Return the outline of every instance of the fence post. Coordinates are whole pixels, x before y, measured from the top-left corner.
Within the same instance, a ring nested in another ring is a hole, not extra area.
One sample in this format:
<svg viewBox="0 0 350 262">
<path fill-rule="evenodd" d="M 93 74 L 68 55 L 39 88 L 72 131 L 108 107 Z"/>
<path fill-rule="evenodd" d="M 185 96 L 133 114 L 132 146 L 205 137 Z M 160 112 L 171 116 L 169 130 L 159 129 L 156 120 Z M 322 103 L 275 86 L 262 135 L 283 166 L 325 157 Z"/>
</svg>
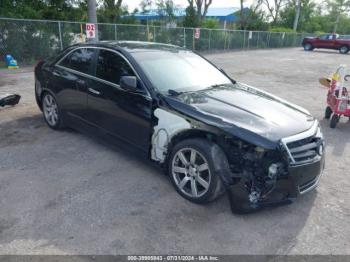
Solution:
<svg viewBox="0 0 350 262">
<path fill-rule="evenodd" d="M 153 42 L 156 42 L 156 28 L 157 27 L 153 26 Z"/>
<path fill-rule="evenodd" d="M 250 31 L 247 31 L 248 35 L 247 46 L 248 51 L 250 48 Z"/>
<path fill-rule="evenodd" d="M 227 34 L 227 32 L 224 28 L 224 51 L 226 48 Z"/>
<path fill-rule="evenodd" d="M 58 21 L 58 25 L 59 35 L 60 45 L 60 49 L 63 50 L 63 45 L 62 36 L 61 27 L 61 23 L 62 22 Z"/>
<path fill-rule="evenodd" d="M 149 33 L 150 35 L 149 30 L 149 26 L 147 22 L 146 32 L 147 36 L 147 41 L 150 42 L 150 40 Z"/>
<path fill-rule="evenodd" d="M 285 32 L 282 32 L 281 34 L 280 47 L 283 47 L 284 45 L 285 39 L 284 41 L 285 36 Z"/>
<path fill-rule="evenodd" d="M 195 50 L 195 34 L 194 30 L 195 30 L 193 27 L 192 31 L 193 45 L 192 50 Z"/>
<path fill-rule="evenodd" d="M 245 45 L 246 39 L 245 32 L 246 32 L 244 29 L 243 34 L 243 38 L 244 36 L 243 41 L 243 45 L 242 49 L 245 49 Z"/>
<path fill-rule="evenodd" d="M 183 47 L 186 48 L 186 30 L 184 26 L 183 31 L 183 38 L 184 40 Z"/>
<path fill-rule="evenodd" d="M 211 37 L 212 29 L 209 29 L 209 37 L 208 50 L 212 49 L 211 48 Z"/>
<path fill-rule="evenodd" d="M 115 40 L 117 40 L 117 26 L 118 25 L 114 24 L 114 30 Z"/>
<path fill-rule="evenodd" d="M 227 31 L 227 37 L 228 35 L 227 40 L 227 50 L 230 50 L 231 34 L 231 31 Z"/>
</svg>

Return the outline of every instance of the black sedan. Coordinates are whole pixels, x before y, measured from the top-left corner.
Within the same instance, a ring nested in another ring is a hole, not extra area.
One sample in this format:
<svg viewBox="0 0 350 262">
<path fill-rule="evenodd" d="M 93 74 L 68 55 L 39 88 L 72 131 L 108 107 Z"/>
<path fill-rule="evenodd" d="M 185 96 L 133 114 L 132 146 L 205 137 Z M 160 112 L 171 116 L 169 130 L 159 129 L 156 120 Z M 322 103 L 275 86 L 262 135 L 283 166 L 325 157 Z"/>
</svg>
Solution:
<svg viewBox="0 0 350 262">
<path fill-rule="evenodd" d="M 157 163 L 165 169 L 178 193 L 188 200 L 197 203 L 206 203 L 215 199 L 227 191 L 231 201 L 231 207 L 234 212 L 249 212 L 268 205 L 291 202 L 299 195 L 307 192 L 316 187 L 324 166 L 324 140 L 317 120 L 306 110 L 270 94 L 231 79 L 226 73 L 199 55 L 177 46 L 142 42 L 102 42 L 93 44 L 80 44 L 69 47 L 56 58 L 41 62 L 35 67 L 35 94 L 37 102 L 49 127 L 57 130 L 68 126 L 78 129 L 98 131 L 118 140 L 122 140 L 139 149 L 151 160 Z"/>
</svg>

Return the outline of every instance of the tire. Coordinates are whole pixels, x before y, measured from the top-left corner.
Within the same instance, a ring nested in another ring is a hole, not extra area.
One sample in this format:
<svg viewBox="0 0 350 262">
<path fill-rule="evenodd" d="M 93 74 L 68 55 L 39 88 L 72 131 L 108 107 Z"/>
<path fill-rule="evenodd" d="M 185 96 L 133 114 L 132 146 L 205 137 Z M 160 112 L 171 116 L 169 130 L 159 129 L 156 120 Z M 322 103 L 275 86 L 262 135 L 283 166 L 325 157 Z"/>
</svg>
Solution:
<svg viewBox="0 0 350 262">
<path fill-rule="evenodd" d="M 307 43 L 305 44 L 304 45 L 304 50 L 307 51 L 312 51 L 314 49 L 312 45 L 313 44 Z"/>
<path fill-rule="evenodd" d="M 223 183 L 216 170 L 214 160 L 211 153 L 214 148 L 217 150 L 218 146 L 211 142 L 203 139 L 189 139 L 180 142 L 174 146 L 168 159 L 168 173 L 172 182 L 172 183 L 176 190 L 181 196 L 190 201 L 199 204 L 203 204 L 208 203 L 216 199 L 225 192 L 225 189 Z"/>
<path fill-rule="evenodd" d="M 42 97 L 41 101 L 42 105 L 43 113 L 44 118 L 49 127 L 56 130 L 63 129 L 64 127 L 63 118 L 60 110 L 55 98 L 51 93 L 45 92 Z"/>
<path fill-rule="evenodd" d="M 325 110 L 325 113 L 324 118 L 326 119 L 330 119 L 330 118 L 332 114 L 333 113 L 331 108 L 328 106 L 327 106 Z"/>
<path fill-rule="evenodd" d="M 340 117 L 336 114 L 332 114 L 332 116 L 330 122 L 330 126 L 331 128 L 335 128 L 337 125 L 339 121 Z"/>
<path fill-rule="evenodd" d="M 339 49 L 339 53 L 343 54 L 347 54 L 349 51 L 349 47 L 345 45 L 343 47 L 342 45 Z"/>
</svg>

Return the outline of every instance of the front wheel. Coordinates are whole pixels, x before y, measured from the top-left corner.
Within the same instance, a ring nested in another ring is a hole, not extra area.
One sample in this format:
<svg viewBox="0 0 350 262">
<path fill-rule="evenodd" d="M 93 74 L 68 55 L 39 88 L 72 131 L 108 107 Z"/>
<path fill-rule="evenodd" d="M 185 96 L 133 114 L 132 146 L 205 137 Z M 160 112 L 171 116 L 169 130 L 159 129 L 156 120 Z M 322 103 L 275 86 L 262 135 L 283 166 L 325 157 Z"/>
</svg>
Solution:
<svg viewBox="0 0 350 262">
<path fill-rule="evenodd" d="M 313 46 L 309 43 L 305 43 L 307 44 L 304 44 L 304 50 L 307 51 L 312 51 L 313 50 Z"/>
<path fill-rule="evenodd" d="M 42 105 L 44 118 L 49 127 L 55 129 L 62 129 L 64 125 L 63 124 L 63 120 L 61 114 L 61 112 L 56 101 L 56 100 L 53 95 L 49 93 L 45 93 L 42 98 Z"/>
<path fill-rule="evenodd" d="M 341 46 L 339 50 L 340 53 L 343 54 L 347 54 L 349 51 L 349 47 L 347 46 Z"/>
<path fill-rule="evenodd" d="M 220 178 L 216 173 L 214 167 L 214 161 L 213 157 L 210 153 L 215 145 L 211 142 L 203 139 L 187 139 L 175 145 L 169 158 L 168 167 L 168 173 L 175 188 L 180 195 L 189 200 L 196 203 L 201 204 L 207 203 L 214 200 L 225 191 L 224 190 L 223 184 Z"/>
</svg>

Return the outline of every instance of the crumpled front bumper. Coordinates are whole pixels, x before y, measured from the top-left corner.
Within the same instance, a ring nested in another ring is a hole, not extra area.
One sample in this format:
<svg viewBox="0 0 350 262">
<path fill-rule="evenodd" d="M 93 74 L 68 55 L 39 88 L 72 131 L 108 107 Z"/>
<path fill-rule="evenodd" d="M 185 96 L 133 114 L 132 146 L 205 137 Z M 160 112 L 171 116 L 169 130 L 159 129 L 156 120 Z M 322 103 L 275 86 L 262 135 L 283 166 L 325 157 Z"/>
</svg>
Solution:
<svg viewBox="0 0 350 262">
<path fill-rule="evenodd" d="M 255 203 L 249 201 L 248 193 L 243 180 L 234 185 L 228 186 L 228 191 L 232 212 L 237 213 L 249 213 L 260 209 L 264 207 L 292 203 L 298 196 L 306 193 L 316 188 L 321 177 L 325 166 L 325 159 L 324 155 L 319 157 L 311 163 L 300 165 L 290 165 L 288 168 L 288 174 L 277 178 L 275 186 L 267 196 Z"/>
</svg>

